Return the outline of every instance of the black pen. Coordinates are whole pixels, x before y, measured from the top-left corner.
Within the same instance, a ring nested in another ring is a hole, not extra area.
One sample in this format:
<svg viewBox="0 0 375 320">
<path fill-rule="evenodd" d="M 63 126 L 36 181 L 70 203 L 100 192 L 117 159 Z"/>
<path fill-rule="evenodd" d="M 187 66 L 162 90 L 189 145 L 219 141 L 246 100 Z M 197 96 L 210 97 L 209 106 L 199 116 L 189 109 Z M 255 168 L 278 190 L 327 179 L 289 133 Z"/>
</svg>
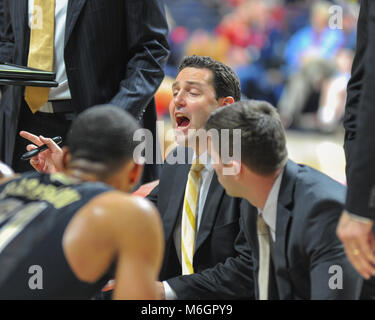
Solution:
<svg viewBox="0 0 375 320">
<path fill-rule="evenodd" d="M 41 152 L 49 148 L 48 147 L 45 143 L 37 148 L 25 153 L 25 154 L 22 155 L 21 160 L 28 160 L 35 156 Z M 62 138 L 61 136 L 57 136 L 51 139 L 57 144 L 59 144 L 62 142 Z"/>
</svg>

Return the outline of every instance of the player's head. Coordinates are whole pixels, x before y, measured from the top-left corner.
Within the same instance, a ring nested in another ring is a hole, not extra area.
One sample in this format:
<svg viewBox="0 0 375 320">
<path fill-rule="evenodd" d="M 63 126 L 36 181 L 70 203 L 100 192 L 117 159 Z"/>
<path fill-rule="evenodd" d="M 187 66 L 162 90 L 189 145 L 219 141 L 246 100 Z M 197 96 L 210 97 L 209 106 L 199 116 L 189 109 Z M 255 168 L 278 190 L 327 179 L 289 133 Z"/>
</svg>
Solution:
<svg viewBox="0 0 375 320">
<path fill-rule="evenodd" d="M 224 129 L 229 129 L 229 137 L 228 141 L 221 140 L 219 145 L 212 144 L 214 155 L 219 164 L 214 166 L 219 178 L 219 180 L 231 195 L 236 195 L 238 177 L 222 175 L 224 166 L 238 166 L 238 169 L 232 171 L 238 173 L 245 169 L 249 172 L 260 177 L 270 177 L 277 173 L 287 163 L 287 155 L 285 131 L 281 122 L 279 115 L 274 107 L 267 102 L 261 101 L 250 100 L 238 102 L 224 108 L 219 109 L 210 116 L 205 126 L 206 130 L 216 129 L 219 133 Z M 241 138 L 240 143 L 241 147 L 240 158 L 229 163 L 222 163 L 221 158 L 221 150 L 224 143 L 229 143 L 229 153 L 233 154 L 233 133 L 235 129 L 239 129 Z"/>
<path fill-rule="evenodd" d="M 241 96 L 240 83 L 238 77 L 232 69 L 224 64 L 209 57 L 205 57 L 193 55 L 184 58 L 179 67 L 179 72 L 172 86 L 173 97 L 170 104 L 169 108 L 172 125 L 177 131 L 178 135 L 181 139 L 176 142 L 186 145 L 188 141 L 194 137 L 194 130 L 203 129 L 205 123 L 209 115 L 218 108 L 240 100 Z"/>
<path fill-rule="evenodd" d="M 139 142 L 134 142 L 133 137 L 134 133 L 139 127 L 135 119 L 127 112 L 117 107 L 110 105 L 99 105 L 90 108 L 81 113 L 73 122 L 67 138 L 68 157 L 64 157 L 66 168 L 75 168 L 90 174 L 94 174 L 100 180 L 113 185 L 117 188 L 128 191 L 137 182 L 142 171 L 142 167 L 134 162 L 133 156 L 134 150 Z"/>
</svg>

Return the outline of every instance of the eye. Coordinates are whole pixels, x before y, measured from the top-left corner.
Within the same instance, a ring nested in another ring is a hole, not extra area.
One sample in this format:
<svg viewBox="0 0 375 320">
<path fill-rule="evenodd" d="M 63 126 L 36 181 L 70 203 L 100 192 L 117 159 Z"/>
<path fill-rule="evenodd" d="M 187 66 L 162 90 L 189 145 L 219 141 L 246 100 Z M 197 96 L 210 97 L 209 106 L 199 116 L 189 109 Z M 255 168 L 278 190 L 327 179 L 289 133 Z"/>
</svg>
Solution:
<svg viewBox="0 0 375 320">
<path fill-rule="evenodd" d="M 191 90 L 190 92 L 189 90 L 190 95 L 194 96 L 198 96 L 200 93 L 199 92 L 195 90 Z"/>
</svg>

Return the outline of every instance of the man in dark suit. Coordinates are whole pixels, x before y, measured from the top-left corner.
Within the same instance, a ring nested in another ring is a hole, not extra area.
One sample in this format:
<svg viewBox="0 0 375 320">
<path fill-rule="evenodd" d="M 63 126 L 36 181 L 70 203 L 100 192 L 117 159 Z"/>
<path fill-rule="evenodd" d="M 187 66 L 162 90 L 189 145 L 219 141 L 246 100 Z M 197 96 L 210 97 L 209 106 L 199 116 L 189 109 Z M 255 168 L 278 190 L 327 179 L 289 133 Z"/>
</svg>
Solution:
<svg viewBox="0 0 375 320">
<path fill-rule="evenodd" d="M 346 168 L 348 189 L 345 210 L 342 215 L 337 231 L 339 237 L 345 247 L 348 258 L 360 274 L 367 279 L 375 275 L 375 238 L 373 230 L 375 215 L 375 130 L 374 122 L 375 118 L 374 104 L 375 100 L 374 80 L 375 74 L 374 70 L 375 44 L 375 1 L 362 0 L 358 24 L 357 48 L 352 70 L 352 75 L 347 88 L 347 99 L 344 122 L 345 132 L 345 142 L 344 146 L 346 158 Z"/>
<path fill-rule="evenodd" d="M 210 113 L 219 108 L 225 108 L 232 103 L 240 100 L 240 84 L 237 76 L 230 68 L 208 57 L 192 56 L 182 60 L 176 80 L 172 86 L 173 96 L 170 106 L 170 114 L 173 126 L 176 130 L 177 141 L 179 145 L 167 158 L 162 170 L 159 184 L 147 198 L 155 203 L 162 217 L 166 244 L 164 260 L 160 276 L 159 289 L 166 299 L 236 299 L 253 298 L 251 262 L 249 249 L 244 238 L 239 237 L 239 223 L 240 199 L 229 197 L 219 183 L 212 167 L 205 159 L 207 151 L 197 144 L 197 130 L 202 129 Z M 204 163 L 200 173 L 197 199 L 193 200 L 190 176 L 193 170 L 192 158 Z M 195 213 L 189 216 L 194 223 L 192 236 L 184 234 L 185 228 L 191 229 L 184 224 L 186 211 L 191 211 Z M 191 242 L 185 240 L 191 236 Z M 186 208 L 190 204 L 191 209 Z"/>
<path fill-rule="evenodd" d="M 207 121 L 206 130 L 240 129 L 241 133 L 241 156 L 223 163 L 221 153 L 226 142 L 221 138 L 221 148 L 214 144 L 211 154 L 219 181 L 229 195 L 248 199 L 242 206 L 242 226 L 243 232 L 251 248 L 254 267 L 255 291 L 257 299 L 354 299 L 359 298 L 362 281 L 347 259 L 342 245 L 336 236 L 335 230 L 345 199 L 345 187 L 323 174 L 307 166 L 297 164 L 287 158 L 286 141 L 285 133 L 276 109 L 266 102 L 258 101 L 243 101 L 214 112 Z M 223 174 L 223 168 L 231 169 L 238 174 L 227 175 Z"/>
<path fill-rule="evenodd" d="M 29 169 L 28 163 L 19 162 L 20 155 L 25 151 L 27 141 L 18 136 L 18 131 L 24 130 L 48 137 L 59 135 L 64 137 L 73 118 L 80 112 L 93 105 L 108 103 L 118 106 L 129 112 L 156 136 L 155 127 L 156 114 L 153 97 L 164 76 L 163 68 L 170 49 L 167 40 L 168 27 L 166 23 L 163 0 L 139 0 L 135 1 L 121 0 L 60 0 L 55 3 L 54 32 L 54 43 L 53 62 L 59 87 L 50 90 L 47 102 L 33 113 L 24 99 L 25 91 L 23 87 L 10 86 L 4 88 L 0 109 L 0 159 L 10 165 L 18 172 Z M 4 0 L 4 7 L 2 13 L 4 20 L 4 27 L 1 33 L 0 50 L 0 61 L 29 66 L 31 53 L 32 34 L 41 22 L 46 22 L 45 17 L 40 21 L 40 9 L 44 3 L 39 0 Z M 146 168 L 143 182 L 156 179 L 158 175 L 156 166 L 152 165 L 150 171 Z"/>
</svg>

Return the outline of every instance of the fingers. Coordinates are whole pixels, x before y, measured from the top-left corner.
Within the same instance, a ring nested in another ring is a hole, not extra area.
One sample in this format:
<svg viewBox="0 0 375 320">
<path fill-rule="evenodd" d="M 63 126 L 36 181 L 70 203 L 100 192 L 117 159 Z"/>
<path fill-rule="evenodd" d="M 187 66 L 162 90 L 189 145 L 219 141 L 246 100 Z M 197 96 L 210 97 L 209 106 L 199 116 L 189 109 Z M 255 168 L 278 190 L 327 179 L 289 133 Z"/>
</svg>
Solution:
<svg viewBox="0 0 375 320">
<path fill-rule="evenodd" d="M 367 222 L 359 221 L 350 216 L 345 210 L 340 219 L 337 230 L 337 235 L 344 245 L 347 256 L 349 260 L 360 274 L 365 278 L 368 279 L 375 274 L 375 255 L 374 251 L 375 247 L 375 239 L 372 230 L 373 222 Z"/>
<path fill-rule="evenodd" d="M 360 274 L 362 276 L 366 279 L 368 279 L 373 275 L 375 275 L 375 268 L 374 266 L 368 258 L 368 256 L 360 249 L 360 245 L 351 243 L 352 244 L 345 246 L 346 250 L 345 250 L 349 260 Z"/>
<path fill-rule="evenodd" d="M 20 136 L 30 141 L 36 145 L 39 146 L 40 146 L 44 143 L 39 139 L 39 137 L 26 131 L 20 131 Z"/>
<path fill-rule="evenodd" d="M 371 232 L 367 237 L 362 237 L 347 239 L 343 241 L 345 248 L 346 253 L 350 261 L 357 270 L 364 278 L 369 279 L 370 277 L 375 275 L 375 256 L 374 252 L 372 248 L 374 240 Z"/>
<path fill-rule="evenodd" d="M 27 151 L 29 151 L 33 150 L 37 148 L 38 147 L 33 144 L 30 144 L 26 146 Z"/>
<path fill-rule="evenodd" d="M 370 243 L 370 238 L 372 235 L 372 233 L 370 233 L 367 238 L 364 239 L 364 238 L 359 241 L 359 250 L 363 256 L 367 261 L 373 265 L 375 265 L 375 256 L 374 252 L 371 248 Z M 375 268 L 373 268 L 373 273 L 375 276 Z"/>
<path fill-rule="evenodd" d="M 44 136 L 39 136 L 39 138 L 42 143 L 42 144 L 46 144 L 52 153 L 61 152 L 62 150 L 52 139 L 43 137 Z"/>
</svg>

